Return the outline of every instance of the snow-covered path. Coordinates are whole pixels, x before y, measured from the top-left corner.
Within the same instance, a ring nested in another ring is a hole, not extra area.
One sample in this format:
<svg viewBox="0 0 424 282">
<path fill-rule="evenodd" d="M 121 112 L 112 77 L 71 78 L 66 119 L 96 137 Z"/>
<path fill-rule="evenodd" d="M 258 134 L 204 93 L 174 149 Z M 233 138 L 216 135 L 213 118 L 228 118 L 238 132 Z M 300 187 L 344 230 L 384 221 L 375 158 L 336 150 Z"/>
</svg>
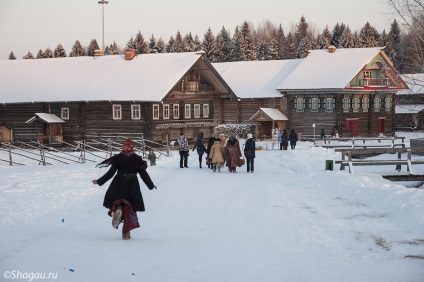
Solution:
<svg viewBox="0 0 424 282">
<path fill-rule="evenodd" d="M 325 160 L 337 158 L 332 150 L 311 147 L 308 143 L 301 142 L 295 151 L 258 151 L 255 166 L 255 173 L 246 173 L 246 167 L 240 168 L 236 174 L 230 174 L 225 170 L 219 174 L 197 166 L 197 154 L 190 152 L 189 169 L 179 169 L 177 156 L 158 160 L 158 166 L 148 168 L 149 173 L 159 190 L 149 191 L 143 184 L 142 191 L 146 206 L 146 213 L 139 213 L 141 228 L 133 231 L 131 241 L 122 240 L 119 231 L 113 229 L 102 205 L 104 193 L 109 183 L 102 187 L 92 185 L 91 180 L 100 177 L 107 169 L 96 169 L 93 164 L 13 167 L 0 167 L 0 231 L 2 235 L 0 266 L 0 272 L 8 271 L 57 273 L 57 281 L 424 281 L 424 260 L 416 257 L 424 257 L 424 193 L 423 189 L 407 188 L 370 173 L 350 174 L 338 171 L 324 171 Z"/>
</svg>

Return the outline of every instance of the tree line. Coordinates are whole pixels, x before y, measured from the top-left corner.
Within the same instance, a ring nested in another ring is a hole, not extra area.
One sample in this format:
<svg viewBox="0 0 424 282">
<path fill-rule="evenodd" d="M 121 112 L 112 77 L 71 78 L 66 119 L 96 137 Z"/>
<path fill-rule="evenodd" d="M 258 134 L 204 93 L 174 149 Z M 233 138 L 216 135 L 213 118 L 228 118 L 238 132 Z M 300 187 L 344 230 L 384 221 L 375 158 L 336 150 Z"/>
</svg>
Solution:
<svg viewBox="0 0 424 282">
<path fill-rule="evenodd" d="M 153 33 L 147 41 L 140 30 L 135 36 L 130 38 L 123 49 L 114 41 L 104 49 L 105 55 L 111 55 L 122 54 L 128 48 L 135 49 L 135 54 L 158 53 L 167 53 L 204 51 L 207 58 L 212 62 L 227 62 L 261 60 L 279 60 L 305 58 L 308 54 L 308 50 L 324 49 L 333 44 L 337 48 L 350 48 L 381 47 L 385 46 L 384 50 L 393 63 L 395 68 L 401 73 L 411 73 L 424 72 L 424 42 L 417 42 L 415 33 L 424 34 L 424 27 L 415 25 L 402 32 L 399 24 L 395 19 L 391 24 L 390 31 L 383 30 L 380 34 L 368 21 L 359 31 L 353 32 L 347 24 L 337 23 L 331 30 L 327 25 L 321 32 L 317 32 L 302 15 L 299 22 L 291 28 L 289 32 L 285 32 L 281 24 L 277 26 L 269 21 L 265 21 L 255 28 L 253 24 L 246 21 L 236 27 L 232 33 L 224 27 L 215 36 L 210 27 L 205 33 L 202 40 L 196 35 L 189 33 L 183 36 L 179 31 L 166 42 L 161 38 L 156 39 Z M 40 49 L 35 58 L 30 51 L 22 59 L 35 59 L 88 56 L 94 56 L 94 51 L 100 49 L 97 42 L 94 38 L 87 47 L 83 47 L 78 39 L 68 54 L 60 43 L 53 51 L 49 48 L 44 50 Z M 13 50 L 8 57 L 12 60 L 16 59 Z M 417 55 L 421 56 L 423 60 L 417 63 Z M 416 50 L 421 50 L 419 55 Z"/>
</svg>

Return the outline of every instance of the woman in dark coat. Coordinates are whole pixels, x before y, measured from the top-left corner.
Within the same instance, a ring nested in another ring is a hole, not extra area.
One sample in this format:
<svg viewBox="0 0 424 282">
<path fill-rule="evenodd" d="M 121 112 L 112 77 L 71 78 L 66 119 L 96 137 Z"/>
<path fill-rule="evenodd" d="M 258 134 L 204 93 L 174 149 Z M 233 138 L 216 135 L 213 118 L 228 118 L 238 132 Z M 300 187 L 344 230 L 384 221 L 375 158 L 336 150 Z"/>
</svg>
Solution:
<svg viewBox="0 0 424 282">
<path fill-rule="evenodd" d="M 290 142 L 291 150 L 295 150 L 295 148 L 297 141 L 298 140 L 297 135 L 294 130 L 295 129 L 291 129 L 291 130 L 289 138 Z"/>
<path fill-rule="evenodd" d="M 246 142 L 244 150 L 244 154 L 246 158 L 247 166 L 247 172 L 249 172 L 253 173 L 254 171 L 254 162 L 256 146 L 252 134 L 249 133 L 247 136 L 248 138 Z"/>
<path fill-rule="evenodd" d="M 287 150 L 289 137 L 287 132 L 285 128 L 283 131 L 282 139 L 283 141 L 283 150 Z"/>
<path fill-rule="evenodd" d="M 202 168 L 202 162 L 203 154 L 205 153 L 206 149 L 203 142 L 203 132 L 199 132 L 197 136 L 197 139 L 195 144 L 192 150 L 193 152 L 197 147 L 197 152 L 199 156 L 199 167 Z"/>
<path fill-rule="evenodd" d="M 97 165 L 99 167 L 105 167 L 110 166 L 109 171 L 97 180 L 92 180 L 93 184 L 103 185 L 114 176 L 114 177 L 107 191 L 106 192 L 103 205 L 109 209 L 109 215 L 113 217 L 112 222 L 112 226 L 117 229 L 124 218 L 124 225 L 122 231 L 122 237 L 126 240 L 131 238 L 130 234 L 130 230 L 139 227 L 138 219 L 136 213 L 137 211 L 141 212 L 145 211 L 144 204 L 137 175 L 137 172 L 143 181 L 150 190 L 156 188 L 147 172 L 147 162 L 135 153 L 133 149 L 133 140 L 127 139 L 123 146 L 122 152 L 104 161 Z"/>
<path fill-rule="evenodd" d="M 229 172 L 236 173 L 236 168 L 237 166 L 241 167 L 241 162 L 240 157 L 242 156 L 239 144 L 239 141 L 232 135 L 227 142 L 226 147 L 225 153 L 226 157 L 226 166 L 230 167 L 229 168 Z"/>
<path fill-rule="evenodd" d="M 219 141 L 219 138 L 216 138 L 214 134 L 211 134 L 209 139 L 206 151 L 206 153 L 208 168 L 209 168 L 213 169 L 214 165 L 213 167 L 211 160 L 209 159 L 210 153 L 211 150 L 213 145 L 214 145 L 215 141 Z"/>
</svg>

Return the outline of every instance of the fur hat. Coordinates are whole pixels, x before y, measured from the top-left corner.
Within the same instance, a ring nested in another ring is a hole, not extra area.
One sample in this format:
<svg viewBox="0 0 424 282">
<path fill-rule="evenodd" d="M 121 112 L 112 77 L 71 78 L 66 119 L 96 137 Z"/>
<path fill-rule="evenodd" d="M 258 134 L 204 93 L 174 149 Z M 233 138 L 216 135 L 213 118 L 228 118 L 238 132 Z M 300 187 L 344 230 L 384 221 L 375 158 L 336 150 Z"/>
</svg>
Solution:
<svg viewBox="0 0 424 282">
<path fill-rule="evenodd" d="M 253 137 L 251 133 L 247 134 L 248 139 L 249 138 L 252 138 Z"/>
</svg>

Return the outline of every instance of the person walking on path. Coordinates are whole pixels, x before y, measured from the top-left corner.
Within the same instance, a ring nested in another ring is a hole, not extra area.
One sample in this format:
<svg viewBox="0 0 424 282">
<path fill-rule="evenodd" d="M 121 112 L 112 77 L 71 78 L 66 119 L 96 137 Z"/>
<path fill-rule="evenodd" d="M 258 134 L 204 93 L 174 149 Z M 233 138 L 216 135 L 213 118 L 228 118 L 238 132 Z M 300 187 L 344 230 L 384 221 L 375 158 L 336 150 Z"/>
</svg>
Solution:
<svg viewBox="0 0 424 282">
<path fill-rule="evenodd" d="M 256 146 L 255 142 L 251 133 L 250 133 L 248 134 L 247 135 L 247 139 L 248 138 L 245 144 L 244 152 L 245 158 L 246 156 L 247 168 L 247 172 L 249 172 L 253 173 L 254 171 L 254 162 Z"/>
<path fill-rule="evenodd" d="M 321 139 L 325 139 L 326 138 L 325 134 L 325 130 L 322 128 L 320 133 L 320 137 Z"/>
<path fill-rule="evenodd" d="M 282 150 L 283 146 L 283 131 L 280 130 L 280 131 L 278 135 L 279 150 Z"/>
<path fill-rule="evenodd" d="M 218 141 L 218 140 L 214 142 L 214 144 L 211 149 L 209 157 L 211 160 L 211 161 L 213 168 L 213 172 L 217 172 L 216 171 L 218 168 L 218 173 L 220 173 L 220 170 L 224 163 L 224 148 L 222 145 L 221 141 Z"/>
<path fill-rule="evenodd" d="M 203 139 L 203 132 L 199 132 L 197 136 L 197 139 L 195 144 L 192 150 L 193 152 L 197 147 L 197 152 L 199 156 L 199 167 L 202 168 L 202 159 L 204 154 L 206 150 L 206 147 L 204 146 Z"/>
<path fill-rule="evenodd" d="M 92 183 L 101 186 L 114 177 L 109 187 L 106 192 L 104 199 L 103 206 L 109 209 L 108 215 L 112 217 L 112 226 L 117 229 L 123 219 L 124 223 L 122 230 L 122 238 L 125 240 L 131 239 L 130 230 L 140 227 L 136 211 L 144 212 L 145 208 L 137 176 L 137 172 L 143 181 L 150 190 L 157 189 L 146 170 L 147 168 L 147 162 L 142 159 L 142 157 L 136 154 L 133 149 L 133 141 L 127 138 L 123 145 L 122 151 L 118 154 L 113 156 L 95 166 L 98 167 L 111 167 L 103 176 L 96 180 L 92 180 Z"/>
<path fill-rule="evenodd" d="M 291 150 L 295 150 L 296 144 L 298 140 L 297 134 L 296 134 L 294 129 L 291 129 L 290 135 L 289 138 L 290 142 Z"/>
<path fill-rule="evenodd" d="M 150 150 L 149 154 L 148 155 L 148 159 L 150 162 L 150 166 L 156 166 L 156 158 L 157 158 L 154 152 L 152 151 L 154 150 Z"/>
<path fill-rule="evenodd" d="M 213 169 L 213 166 L 209 157 L 210 156 L 210 152 L 215 141 L 219 140 L 219 138 L 216 138 L 214 134 L 211 134 L 209 139 L 206 151 L 206 156 L 208 167 L 209 168 Z"/>
<path fill-rule="evenodd" d="M 283 131 L 282 139 L 283 141 L 283 150 L 287 150 L 289 137 L 287 132 L 285 128 Z"/>
<path fill-rule="evenodd" d="M 188 168 L 188 158 L 189 152 L 188 141 L 185 137 L 184 133 L 181 133 L 180 136 L 177 141 L 179 149 L 180 159 L 180 168 Z"/>
<path fill-rule="evenodd" d="M 241 161 L 240 159 L 242 155 L 240 149 L 239 142 L 234 135 L 231 135 L 228 141 L 227 142 L 225 150 L 226 160 L 226 164 L 229 168 L 229 172 L 236 173 L 236 168 L 237 166 L 241 167 Z"/>
</svg>

